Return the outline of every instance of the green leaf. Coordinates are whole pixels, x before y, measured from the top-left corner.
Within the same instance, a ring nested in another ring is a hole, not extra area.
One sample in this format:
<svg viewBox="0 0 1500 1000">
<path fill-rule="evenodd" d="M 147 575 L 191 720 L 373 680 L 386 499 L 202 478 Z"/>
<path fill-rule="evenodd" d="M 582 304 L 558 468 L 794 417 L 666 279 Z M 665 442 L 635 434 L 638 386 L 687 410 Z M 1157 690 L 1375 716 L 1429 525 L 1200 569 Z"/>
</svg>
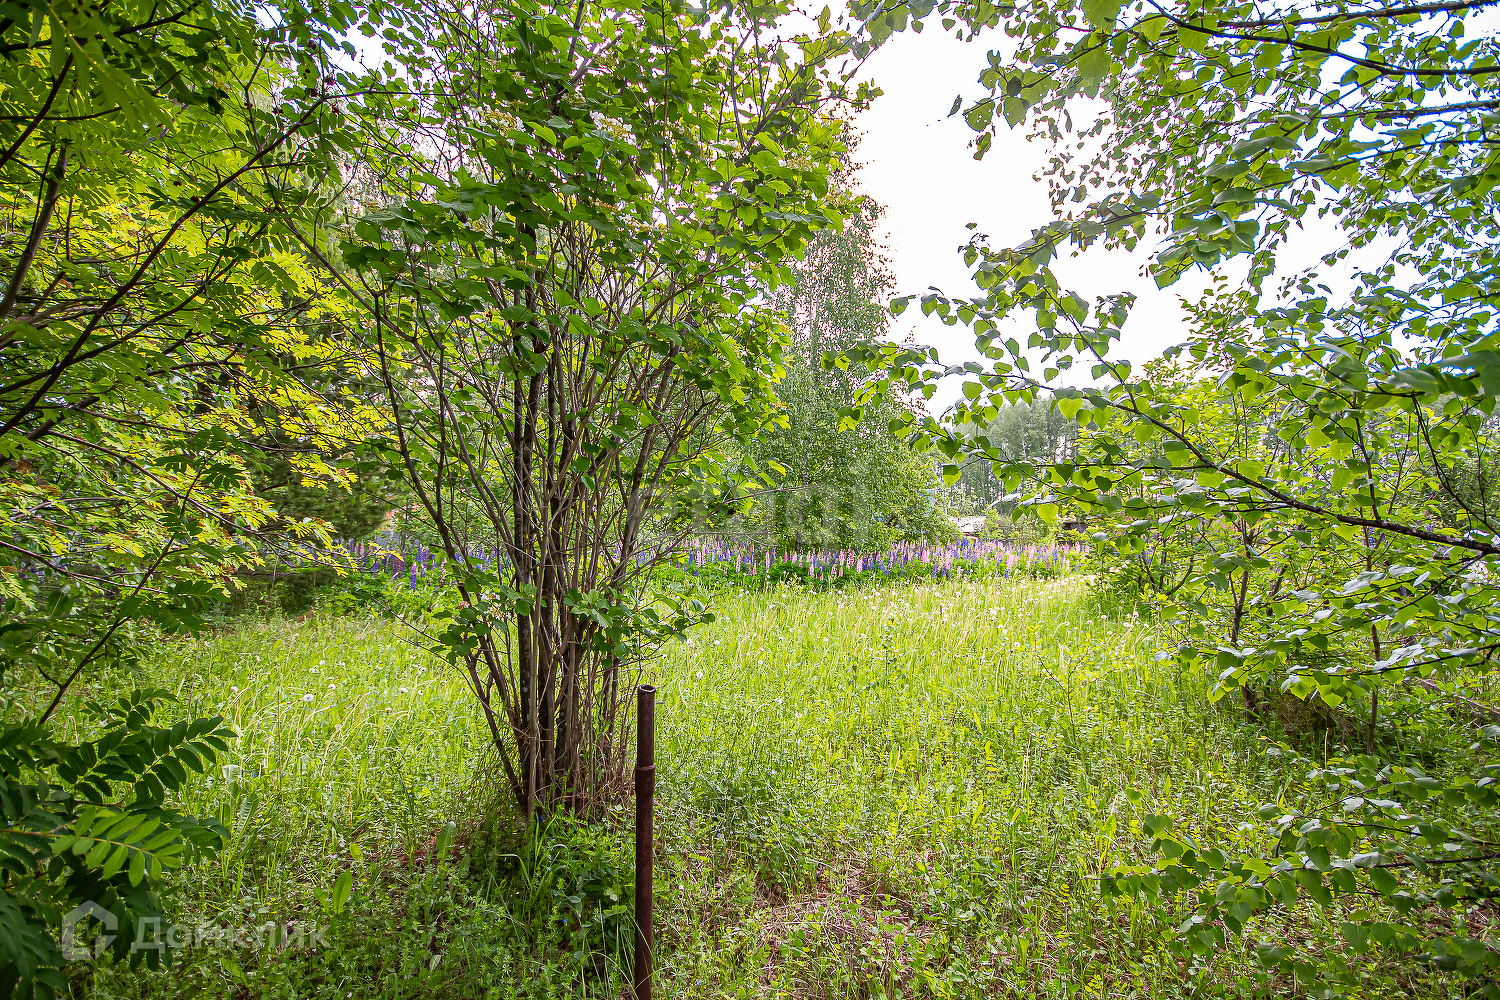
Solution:
<svg viewBox="0 0 1500 1000">
<path fill-rule="evenodd" d="M 1082 0 L 1082 9 L 1086 19 L 1093 28 L 1102 32 L 1108 32 L 1113 30 L 1122 4 L 1121 0 Z"/>
<path fill-rule="evenodd" d="M 351 870 L 347 869 L 336 880 L 331 897 L 331 909 L 334 914 L 341 914 L 351 895 L 353 875 Z"/>
<path fill-rule="evenodd" d="M 1206 32 L 1195 30 L 1191 27 L 1183 26 L 1178 29 L 1179 40 L 1184 48 L 1200 55 L 1204 53 L 1212 36 Z"/>
<path fill-rule="evenodd" d="M 1083 87 L 1084 92 L 1092 96 L 1097 93 L 1102 82 L 1109 72 L 1111 61 L 1108 49 L 1102 44 L 1085 42 L 1087 47 L 1078 57 L 1075 62 Z"/>
</svg>

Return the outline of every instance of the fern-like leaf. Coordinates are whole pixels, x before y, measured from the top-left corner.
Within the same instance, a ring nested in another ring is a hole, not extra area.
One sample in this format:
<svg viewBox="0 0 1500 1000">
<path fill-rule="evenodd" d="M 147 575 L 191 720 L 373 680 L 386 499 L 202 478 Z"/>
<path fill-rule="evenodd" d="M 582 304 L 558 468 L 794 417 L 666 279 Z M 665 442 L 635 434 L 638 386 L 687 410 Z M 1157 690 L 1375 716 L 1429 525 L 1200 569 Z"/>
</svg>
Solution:
<svg viewBox="0 0 1500 1000">
<path fill-rule="evenodd" d="M 181 867 L 188 844 L 181 831 L 162 821 L 163 814 L 151 815 L 146 812 L 121 812 L 89 805 L 83 809 L 73 826 L 52 836 L 52 849 L 55 855 L 70 853 L 83 859 L 83 865 L 98 872 L 104 879 L 111 879 L 128 866 L 128 877 L 132 885 L 138 885 L 146 874 L 157 880 L 165 870 Z"/>
<path fill-rule="evenodd" d="M 156 804 L 185 784 L 190 772 L 200 773 L 228 748 L 228 740 L 238 735 L 219 717 L 185 720 L 167 728 L 152 727 L 137 731 L 115 730 L 60 755 L 59 774 L 86 800 L 101 805 L 115 797 L 117 785 L 128 785 L 132 797 L 140 804 Z"/>
<path fill-rule="evenodd" d="M 0 893 L 0 995 L 13 996 L 18 987 L 35 997 L 50 1000 L 58 990 L 67 991 L 67 980 L 61 971 L 63 956 L 42 913 L 30 901 L 16 898 L 8 893 Z"/>
</svg>

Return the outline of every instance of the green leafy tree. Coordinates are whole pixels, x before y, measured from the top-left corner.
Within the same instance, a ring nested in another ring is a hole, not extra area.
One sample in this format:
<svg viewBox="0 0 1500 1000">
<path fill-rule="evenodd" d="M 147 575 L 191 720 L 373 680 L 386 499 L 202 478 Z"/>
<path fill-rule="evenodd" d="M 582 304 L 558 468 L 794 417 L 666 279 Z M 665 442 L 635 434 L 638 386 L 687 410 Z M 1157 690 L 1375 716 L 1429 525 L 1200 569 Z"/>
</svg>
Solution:
<svg viewBox="0 0 1500 1000">
<path fill-rule="evenodd" d="M 840 414 L 854 402 L 862 380 L 845 366 L 825 365 L 826 356 L 837 356 L 856 343 L 883 339 L 891 319 L 884 304 L 894 285 L 874 234 L 883 210 L 872 200 L 837 187 L 849 204 L 842 229 L 820 233 L 791 270 L 791 279 L 770 292 L 770 305 L 787 317 L 790 338 L 782 353 L 783 375 L 776 384 L 777 410 L 770 425 L 735 450 L 737 455 L 774 483 L 743 516 L 732 519 L 726 529 L 783 548 L 884 549 L 895 541 L 934 538 L 953 529 L 935 501 L 938 482 L 930 460 L 890 430 L 891 421 L 914 405 L 893 391 L 869 404 L 856 426 L 840 428 Z"/>
<path fill-rule="evenodd" d="M 850 79 L 859 64 L 854 37 L 825 18 L 805 35 L 783 36 L 774 27 L 787 7 L 715 8 L 711 17 L 674 3 L 514 4 L 492 19 L 447 4 L 426 8 L 425 45 L 408 53 L 428 92 L 420 103 L 393 105 L 387 126 L 372 121 L 365 213 L 346 220 L 337 257 L 303 237 L 366 323 L 395 425 L 392 453 L 438 536 L 464 603 L 450 620 L 443 646 L 468 673 L 520 810 L 593 809 L 622 779 L 624 668 L 699 612 L 691 607 L 660 611 L 640 604 L 639 579 L 670 548 L 674 535 L 647 531 L 694 490 L 714 490 L 705 460 L 724 438 L 760 424 L 769 398 L 779 336 L 772 315 L 755 301 L 815 231 L 841 221 L 827 202 L 828 176 L 843 148 L 830 106 L 863 98 Z"/>
<path fill-rule="evenodd" d="M 308 345 L 300 352 L 316 359 L 312 365 L 300 364 L 296 355 L 283 358 L 281 367 L 295 371 L 303 396 L 284 400 L 250 400 L 250 411 L 259 432 L 242 438 L 252 470 L 252 486 L 257 496 L 271 500 L 277 515 L 269 530 L 290 534 L 307 519 L 325 526 L 332 537 L 344 541 L 362 541 L 382 527 L 399 494 L 384 463 L 370 459 L 363 436 L 386 428 L 382 411 L 384 391 L 379 382 L 370 378 L 362 357 L 331 316 L 307 334 Z M 311 430 L 300 409 L 311 398 L 328 408 Z"/>
<path fill-rule="evenodd" d="M 0 15 L 0 381 L 0 668 L 12 713 L 0 738 L 0 994 L 43 997 L 68 987 L 56 938 L 65 915 L 89 903 L 118 922 L 113 956 L 157 962 L 160 949 L 136 949 L 135 929 L 162 913 L 156 890 L 163 871 L 218 845 L 223 831 L 173 810 L 170 795 L 212 762 L 232 735 L 218 719 L 156 720 L 166 696 L 147 691 L 92 710 L 98 734 L 76 742 L 63 739 L 51 721 L 85 672 L 132 665 L 142 638 L 194 629 L 205 601 L 234 571 L 281 551 L 322 543 L 326 525 L 283 522 L 251 481 L 265 405 L 279 411 L 279 426 L 311 443 L 362 437 L 379 421 L 357 399 L 324 391 L 298 374 L 350 349 L 309 338 L 308 322 L 326 318 L 323 290 L 292 241 L 289 225 L 319 199 L 318 184 L 338 172 L 345 108 L 369 82 L 332 70 L 330 52 L 361 17 L 351 10 L 142 3 L 58 6 L 20 2 Z M 306 471 L 339 479 L 349 474 L 313 457 Z"/>
<path fill-rule="evenodd" d="M 1487 667 L 1500 643 L 1494 561 L 1500 550 L 1476 472 L 1492 464 L 1491 415 L 1500 378 L 1494 321 L 1497 169 L 1492 140 L 1497 42 L 1475 2 L 1426 6 L 1046 3 L 919 5 L 882 13 L 881 25 L 896 31 L 911 17 L 935 17 L 965 37 L 999 26 L 1010 40 L 980 76 L 990 95 L 963 110 L 983 157 L 998 126 L 1028 124 L 1057 150 L 1047 175 L 1057 216 L 1020 247 L 998 249 L 977 238 L 966 251 L 983 294 L 970 302 L 928 295 L 923 310 L 973 326 L 991 364 L 971 369 L 954 422 L 984 426 L 1006 401 L 1048 394 L 1085 429 L 1079 459 L 1052 467 L 1033 508 L 1046 517 L 1071 502 L 1112 520 L 1121 553 L 1137 553 L 1163 532 L 1216 522 L 1207 559 L 1183 580 L 1178 597 L 1222 609 L 1226 593 L 1262 609 L 1256 634 L 1234 633 L 1234 615 L 1206 614 L 1175 655 L 1217 669 L 1216 698 L 1258 677 L 1331 706 L 1364 702 L 1375 725 L 1380 685 L 1404 678 L 1442 685 Z M 1486 983 L 1500 965 L 1493 950 L 1461 922 L 1439 928 L 1421 916 L 1430 906 L 1455 913 L 1494 896 L 1492 770 L 1432 776 L 1397 751 L 1316 766 L 1293 755 L 1295 800 L 1266 806 L 1265 854 L 1201 843 L 1166 817 L 1149 817 L 1163 862 L 1154 870 L 1125 871 L 1108 885 L 1188 906 L 1179 944 L 1197 952 L 1220 947 L 1255 914 L 1298 898 L 1364 900 L 1341 925 L 1353 953 L 1375 948 L 1424 960 Z M 1174 353 L 1185 379 L 1116 358 L 1113 348 L 1132 303 L 1124 294 L 1089 301 L 1063 287 L 1050 263 L 1065 246 L 1134 246 L 1154 236 L 1151 271 L 1166 286 L 1190 268 L 1242 258 L 1248 279 L 1200 304 L 1193 341 Z M 1334 992 L 1358 978 L 1342 955 L 1319 964 L 1282 942 L 1258 942 L 1261 957 L 1315 990 Z M 1277 278 L 1279 251 L 1299 225 L 1316 217 L 1338 234 L 1318 268 Z M 910 384 L 950 375 L 928 351 L 870 350 Z M 955 457 L 965 440 L 931 421 L 912 428 Z M 979 450 L 1000 477 L 1019 485 L 1027 474 L 992 447 Z M 1355 292 L 1337 299 L 1321 280 L 1320 267 L 1354 275 Z M 1001 320 L 1025 315 L 1034 330 L 1025 343 L 1000 337 Z M 1082 363 L 1095 380 L 1088 388 L 1058 388 L 1059 375 Z M 1211 385 L 1220 416 L 1235 407 L 1244 419 L 1228 432 L 1202 397 Z M 1105 111 L 1075 129 L 1079 97 L 1099 99 Z"/>
<path fill-rule="evenodd" d="M 1019 400 L 1001 407 L 996 415 L 981 428 L 968 425 L 960 429 L 972 457 L 962 463 L 958 482 L 972 498 L 976 511 L 990 511 L 1010 515 L 1016 510 L 1015 491 L 997 476 L 984 452 L 992 449 L 1008 465 L 1015 468 L 1029 465 L 1036 470 L 1073 458 L 1078 427 L 1049 401 Z"/>
</svg>

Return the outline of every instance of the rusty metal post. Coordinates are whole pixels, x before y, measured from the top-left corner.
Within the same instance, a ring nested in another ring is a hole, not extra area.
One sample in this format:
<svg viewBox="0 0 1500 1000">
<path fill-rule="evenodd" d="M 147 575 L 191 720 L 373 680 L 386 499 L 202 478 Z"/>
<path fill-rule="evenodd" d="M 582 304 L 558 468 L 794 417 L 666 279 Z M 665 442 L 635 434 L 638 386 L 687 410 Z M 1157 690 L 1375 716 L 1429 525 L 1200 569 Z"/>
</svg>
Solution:
<svg viewBox="0 0 1500 1000">
<path fill-rule="evenodd" d="M 633 971 L 635 1000 L 651 1000 L 653 952 L 653 845 L 655 768 L 654 763 L 654 686 L 643 685 L 638 688 L 637 717 L 637 752 L 634 773 L 635 801 L 635 918 L 636 924 Z"/>
</svg>

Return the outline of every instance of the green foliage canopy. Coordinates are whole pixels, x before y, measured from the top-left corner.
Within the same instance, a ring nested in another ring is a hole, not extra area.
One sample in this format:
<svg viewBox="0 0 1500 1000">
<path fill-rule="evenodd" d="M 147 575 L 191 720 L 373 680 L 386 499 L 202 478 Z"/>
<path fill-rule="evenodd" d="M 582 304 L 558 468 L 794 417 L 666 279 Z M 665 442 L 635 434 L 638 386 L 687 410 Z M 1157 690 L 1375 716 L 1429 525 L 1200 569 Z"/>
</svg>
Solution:
<svg viewBox="0 0 1500 1000">
<path fill-rule="evenodd" d="M 965 251 L 983 295 L 969 301 L 926 295 L 923 310 L 973 327 L 989 364 L 943 370 L 929 351 L 870 350 L 911 385 L 954 374 L 967 379 L 953 422 L 983 427 L 1005 402 L 1048 394 L 1085 429 L 1077 459 L 1053 465 L 1034 509 L 1053 518 L 1064 501 L 1093 511 L 1115 528 L 1103 534 L 1124 556 L 1140 555 L 1156 538 L 1211 524 L 1203 559 L 1181 580 L 1179 597 L 1209 611 L 1176 653 L 1185 664 L 1213 662 L 1221 694 L 1256 678 L 1277 678 L 1286 691 L 1337 706 L 1362 697 L 1374 715 L 1380 684 L 1407 677 L 1438 685 L 1489 664 L 1500 645 L 1494 560 L 1500 547 L 1484 486 L 1493 454 L 1492 417 L 1499 378 L 1495 303 L 1497 38 L 1481 25 L 1486 3 L 1394 6 L 1340 4 L 1043 2 L 1013 5 L 913 4 L 879 16 L 894 31 L 908 18 L 934 18 L 965 38 L 995 28 L 1006 36 L 979 79 L 989 96 L 962 109 L 982 158 L 999 126 L 1028 124 L 1057 151 L 1047 173 L 1056 217 L 1017 248 L 993 248 L 977 237 Z M 1184 948 L 1211 949 L 1286 893 L 1365 896 L 1381 906 L 1353 913 L 1344 929 L 1351 948 L 1392 947 L 1476 977 L 1493 974 L 1495 952 L 1463 931 L 1435 932 L 1414 915 L 1423 904 L 1457 909 L 1493 894 L 1492 852 L 1477 816 L 1491 815 L 1490 773 L 1433 778 L 1370 756 L 1327 770 L 1305 763 L 1308 811 L 1269 806 L 1269 857 L 1238 857 L 1174 831 L 1169 818 L 1155 817 L 1164 867 L 1134 874 L 1117 886 L 1186 901 L 1195 913 L 1181 928 Z M 1151 245 L 1151 271 L 1164 287 L 1191 268 L 1243 263 L 1245 279 L 1198 304 L 1190 343 L 1168 353 L 1181 367 L 1133 366 L 1113 350 L 1133 302 L 1123 294 L 1088 301 L 1061 284 L 1051 262 L 1065 247 Z M 1317 267 L 1300 274 L 1277 269 L 1284 245 L 1314 218 L 1338 235 Z M 1339 963 L 1318 969 L 1292 948 L 1268 945 L 1263 958 L 1326 991 L 1339 989 Z M 912 428 L 957 458 L 965 438 L 931 420 Z M 977 449 L 1014 488 L 1028 473 L 992 447 Z M 1319 268 L 1353 271 L 1354 292 L 1335 297 Z M 1001 336 L 1003 319 L 1025 317 L 1027 342 Z M 1229 428 L 1214 421 L 1227 396 L 1241 412 Z M 1085 367 L 1087 387 L 1058 388 L 1061 376 Z M 1258 608 L 1253 636 L 1240 612 Z"/>
<path fill-rule="evenodd" d="M 372 82 L 333 68 L 330 54 L 369 11 L 143 3 L 61 6 L 19 2 L 0 12 L 0 555 L 0 666 L 13 716 L 0 730 L 0 858 L 0 994 L 45 995 L 68 986 L 55 936 L 65 913 L 92 902 L 119 922 L 115 957 L 160 961 L 159 949 L 135 950 L 135 930 L 163 913 L 155 891 L 164 870 L 219 844 L 223 829 L 173 810 L 169 794 L 210 765 L 233 735 L 217 719 L 157 720 L 169 696 L 142 691 L 93 711 L 99 731 L 64 741 L 48 722 L 86 670 L 131 666 L 147 637 L 197 628 L 205 601 L 236 569 L 328 540 L 326 524 L 283 520 L 254 484 L 265 457 L 253 440 L 273 432 L 301 439 L 298 476 L 346 482 L 351 473 L 324 460 L 360 442 L 380 420 L 358 397 L 300 376 L 348 351 L 325 333 L 339 321 L 292 238 L 298 216 L 306 216 L 350 145 L 344 111 Z"/>
</svg>

